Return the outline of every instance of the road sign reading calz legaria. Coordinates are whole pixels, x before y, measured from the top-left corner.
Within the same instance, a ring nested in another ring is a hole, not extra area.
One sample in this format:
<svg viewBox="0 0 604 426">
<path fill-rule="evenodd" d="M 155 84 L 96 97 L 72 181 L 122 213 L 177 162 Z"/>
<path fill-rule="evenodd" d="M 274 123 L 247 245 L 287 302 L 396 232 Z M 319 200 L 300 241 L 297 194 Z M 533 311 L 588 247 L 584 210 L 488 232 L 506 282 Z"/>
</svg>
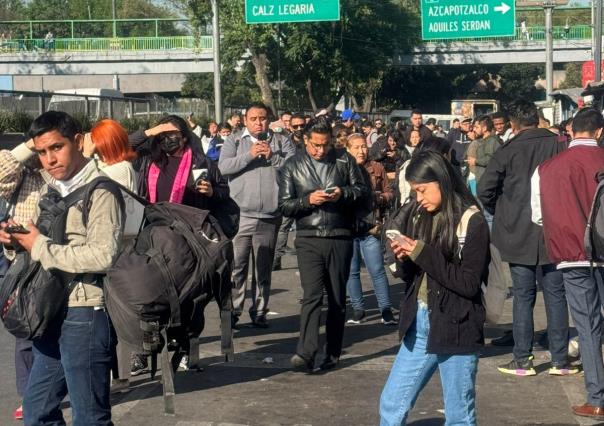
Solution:
<svg viewBox="0 0 604 426">
<path fill-rule="evenodd" d="M 512 36 L 515 32 L 515 2 L 511 0 L 421 0 L 422 36 L 423 40 L 454 39 L 481 37 L 489 37 Z"/>
</svg>

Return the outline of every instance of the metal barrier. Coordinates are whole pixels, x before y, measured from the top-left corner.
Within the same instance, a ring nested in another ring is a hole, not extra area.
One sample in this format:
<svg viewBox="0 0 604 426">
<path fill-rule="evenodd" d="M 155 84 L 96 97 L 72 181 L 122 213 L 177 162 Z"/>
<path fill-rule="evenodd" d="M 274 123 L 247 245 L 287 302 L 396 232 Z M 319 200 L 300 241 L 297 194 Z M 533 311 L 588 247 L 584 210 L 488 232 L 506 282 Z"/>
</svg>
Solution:
<svg viewBox="0 0 604 426">
<path fill-rule="evenodd" d="M 7 40 L 0 43 L 0 53 L 33 52 L 39 51 L 52 52 L 75 52 L 108 51 L 159 50 L 188 50 L 211 51 L 213 47 L 212 37 L 208 36 L 195 37 L 191 36 L 176 36 L 172 37 L 139 37 L 117 38 L 88 38 L 56 39 L 49 41 L 42 39 L 29 39 Z"/>
</svg>

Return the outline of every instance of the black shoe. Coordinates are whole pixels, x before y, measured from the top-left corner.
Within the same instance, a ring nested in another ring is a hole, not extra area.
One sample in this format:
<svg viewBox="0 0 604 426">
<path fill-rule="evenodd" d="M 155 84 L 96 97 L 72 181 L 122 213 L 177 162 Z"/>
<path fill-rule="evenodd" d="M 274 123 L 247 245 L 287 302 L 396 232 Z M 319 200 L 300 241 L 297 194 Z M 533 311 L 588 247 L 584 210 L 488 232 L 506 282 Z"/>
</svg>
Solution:
<svg viewBox="0 0 604 426">
<path fill-rule="evenodd" d="M 319 368 L 321 371 L 325 371 L 330 370 L 336 367 L 339 363 L 339 357 L 332 356 L 330 355 L 326 355 L 324 359 L 320 365 Z"/>
<path fill-rule="evenodd" d="M 276 258 L 273 263 L 272 267 L 272 271 L 278 271 L 282 270 L 282 267 L 281 260 L 279 257 L 278 259 Z"/>
<path fill-rule="evenodd" d="M 308 361 L 298 354 L 294 354 L 290 360 L 290 362 L 294 371 L 311 373 L 315 367 L 311 361 Z"/>
<path fill-rule="evenodd" d="M 491 340 L 491 344 L 494 346 L 514 346 L 514 342 L 513 333 L 510 329 L 504 333 L 504 335 L 498 338 L 494 339 Z"/>
<path fill-rule="evenodd" d="M 232 314 L 231 317 L 231 325 L 232 329 L 239 330 L 239 326 L 237 324 L 239 320 L 239 316 L 234 314 Z"/>
<path fill-rule="evenodd" d="M 397 325 L 397 321 L 395 319 L 391 309 L 389 308 L 388 308 L 383 311 L 382 312 L 382 323 L 387 326 L 390 326 Z"/>
<path fill-rule="evenodd" d="M 259 328 L 268 328 L 269 326 L 265 315 L 258 315 L 253 319 L 252 323 L 254 327 Z"/>
<path fill-rule="evenodd" d="M 354 309 L 352 318 L 351 318 L 346 322 L 349 324 L 359 324 L 363 322 L 364 322 L 366 314 L 364 310 L 355 310 Z"/>
<path fill-rule="evenodd" d="M 148 365 L 147 356 L 140 354 L 133 354 L 131 362 L 131 376 L 136 376 L 145 373 L 149 372 Z"/>
</svg>

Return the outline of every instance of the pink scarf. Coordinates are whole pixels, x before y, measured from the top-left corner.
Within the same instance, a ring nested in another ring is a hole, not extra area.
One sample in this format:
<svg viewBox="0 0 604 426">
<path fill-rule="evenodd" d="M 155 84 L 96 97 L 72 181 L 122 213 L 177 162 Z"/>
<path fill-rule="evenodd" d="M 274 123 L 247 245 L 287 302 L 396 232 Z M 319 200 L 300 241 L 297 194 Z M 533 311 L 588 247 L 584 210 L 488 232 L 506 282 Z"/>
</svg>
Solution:
<svg viewBox="0 0 604 426">
<path fill-rule="evenodd" d="M 170 197 L 169 202 L 178 204 L 182 203 L 191 168 L 192 160 L 192 150 L 188 147 L 184 153 L 178 168 L 173 184 Z M 161 170 L 159 168 L 156 164 L 151 163 L 148 175 L 148 187 L 149 199 L 151 203 L 155 203 L 157 200 L 157 184 Z"/>
</svg>

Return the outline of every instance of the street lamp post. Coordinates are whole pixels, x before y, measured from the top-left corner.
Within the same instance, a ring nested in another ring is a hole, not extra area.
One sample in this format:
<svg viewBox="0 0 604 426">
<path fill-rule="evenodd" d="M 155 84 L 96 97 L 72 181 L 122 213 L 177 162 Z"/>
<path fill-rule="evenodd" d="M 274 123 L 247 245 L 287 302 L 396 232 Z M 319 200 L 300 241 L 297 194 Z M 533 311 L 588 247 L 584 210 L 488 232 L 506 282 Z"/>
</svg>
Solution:
<svg viewBox="0 0 604 426">
<path fill-rule="evenodd" d="M 553 22 L 552 17 L 555 4 L 553 1 L 545 1 L 543 6 L 545 13 L 545 24 L 546 46 L 546 95 L 549 102 L 553 100 L 551 93 L 553 92 Z"/>
<path fill-rule="evenodd" d="M 595 15 L 593 33 L 594 31 L 594 60 L 595 82 L 600 82 L 601 80 L 602 66 L 601 68 L 602 60 L 602 0 L 594 0 L 596 5 L 595 6 Z"/>
<path fill-rule="evenodd" d="M 213 59 L 214 81 L 214 90 L 215 118 L 216 122 L 220 123 L 223 119 L 222 92 L 221 91 L 221 76 L 220 53 L 220 42 L 219 19 L 219 7 L 218 0 L 211 0 L 211 4 L 213 16 L 213 22 L 212 26 L 213 32 Z"/>
</svg>

